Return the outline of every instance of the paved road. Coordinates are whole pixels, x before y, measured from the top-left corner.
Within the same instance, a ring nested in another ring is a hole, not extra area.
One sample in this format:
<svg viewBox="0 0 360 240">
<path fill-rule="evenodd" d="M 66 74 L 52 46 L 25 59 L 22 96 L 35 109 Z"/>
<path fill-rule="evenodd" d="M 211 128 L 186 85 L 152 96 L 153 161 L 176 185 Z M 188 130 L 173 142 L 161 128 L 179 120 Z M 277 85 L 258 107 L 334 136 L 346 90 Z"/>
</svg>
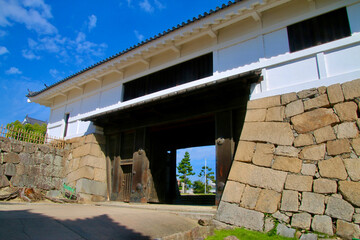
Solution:
<svg viewBox="0 0 360 240">
<path fill-rule="evenodd" d="M 6 204 L 0 203 L 0 239 L 19 239 L 23 240 L 32 239 L 40 240 L 45 239 L 59 239 L 63 240 L 72 239 L 97 239 L 153 239 L 171 235 L 180 232 L 188 231 L 198 226 L 196 221 L 185 217 L 166 212 L 144 209 L 90 205 L 70 204 Z"/>
</svg>

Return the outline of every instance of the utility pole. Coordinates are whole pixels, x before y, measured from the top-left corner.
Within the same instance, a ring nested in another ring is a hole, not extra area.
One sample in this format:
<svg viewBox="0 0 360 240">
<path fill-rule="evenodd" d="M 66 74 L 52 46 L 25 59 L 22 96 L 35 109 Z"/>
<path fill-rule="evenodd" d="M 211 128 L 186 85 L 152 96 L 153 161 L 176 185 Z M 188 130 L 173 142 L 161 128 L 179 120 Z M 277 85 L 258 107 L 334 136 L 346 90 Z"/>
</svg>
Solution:
<svg viewBox="0 0 360 240">
<path fill-rule="evenodd" d="M 205 195 L 207 192 L 207 179 L 206 166 L 206 157 L 205 159 Z"/>
</svg>

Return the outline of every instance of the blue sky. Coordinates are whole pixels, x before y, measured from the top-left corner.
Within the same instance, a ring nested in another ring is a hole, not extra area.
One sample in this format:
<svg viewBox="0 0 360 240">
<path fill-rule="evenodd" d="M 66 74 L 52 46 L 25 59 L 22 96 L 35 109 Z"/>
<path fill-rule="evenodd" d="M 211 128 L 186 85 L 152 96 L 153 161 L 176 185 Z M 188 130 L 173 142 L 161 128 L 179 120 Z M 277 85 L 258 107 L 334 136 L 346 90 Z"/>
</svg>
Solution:
<svg viewBox="0 0 360 240">
<path fill-rule="evenodd" d="M 204 181 L 205 180 L 198 177 L 198 176 L 201 170 L 201 169 L 205 164 L 205 158 L 206 160 L 206 166 L 210 167 L 214 173 L 214 178 L 216 174 L 215 175 L 216 170 L 215 165 L 216 161 L 215 160 L 216 155 L 215 154 L 215 147 L 216 146 L 212 145 L 211 146 L 199 147 L 180 149 L 177 150 L 177 157 L 176 162 L 178 167 L 179 161 L 180 163 L 183 158 L 186 151 L 188 151 L 189 152 L 191 161 L 190 162 L 192 166 L 195 173 L 195 175 L 189 177 L 193 182 L 200 179 L 200 180 Z"/>
<path fill-rule="evenodd" d="M 50 85 L 97 62 L 102 60 L 176 25 L 227 2 L 215 0 L 183 0 L 179 1 L 171 0 L 113 0 L 101 1 L 89 0 L 75 1 L 65 0 L 57 1 L 35 0 L 0 0 L 0 110 L 0 125 L 17 120 L 23 120 L 26 115 L 43 120 L 47 120 L 49 116 L 49 109 L 33 103 L 27 103 L 25 96 L 29 90 L 34 91 L 41 90 L 45 85 Z"/>
</svg>

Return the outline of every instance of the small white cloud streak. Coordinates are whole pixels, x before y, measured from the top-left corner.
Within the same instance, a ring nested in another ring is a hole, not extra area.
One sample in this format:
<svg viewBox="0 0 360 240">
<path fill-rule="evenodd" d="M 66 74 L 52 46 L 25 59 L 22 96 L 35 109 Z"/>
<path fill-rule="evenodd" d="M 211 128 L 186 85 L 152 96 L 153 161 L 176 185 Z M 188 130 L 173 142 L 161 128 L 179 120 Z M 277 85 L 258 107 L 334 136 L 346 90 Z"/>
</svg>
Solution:
<svg viewBox="0 0 360 240">
<path fill-rule="evenodd" d="M 15 67 L 12 67 L 6 71 L 4 72 L 8 75 L 19 74 L 23 74 L 22 73 L 19 69 Z"/>
<path fill-rule="evenodd" d="M 88 29 L 89 33 L 94 27 L 95 29 L 97 22 L 97 17 L 94 15 L 92 15 L 88 17 Z"/>
<path fill-rule="evenodd" d="M 9 52 L 7 48 L 3 46 L 0 46 L 0 55 L 3 55 L 9 53 Z"/>
<path fill-rule="evenodd" d="M 140 34 L 137 30 L 134 30 L 134 33 L 139 42 L 142 42 L 144 39 L 144 35 Z"/>
<path fill-rule="evenodd" d="M 139 3 L 140 8 L 149 13 L 155 12 L 154 11 L 154 7 L 150 4 L 148 0 L 144 0 Z"/>
</svg>

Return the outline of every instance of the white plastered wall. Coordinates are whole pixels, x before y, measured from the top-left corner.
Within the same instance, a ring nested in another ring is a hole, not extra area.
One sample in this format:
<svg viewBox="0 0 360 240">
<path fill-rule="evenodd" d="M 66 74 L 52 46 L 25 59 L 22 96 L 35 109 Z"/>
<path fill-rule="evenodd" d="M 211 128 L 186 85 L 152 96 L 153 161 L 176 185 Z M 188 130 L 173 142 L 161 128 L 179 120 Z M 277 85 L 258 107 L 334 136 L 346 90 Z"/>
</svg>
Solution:
<svg viewBox="0 0 360 240">
<path fill-rule="evenodd" d="M 295 92 L 307 88 L 323 86 L 349 81 L 360 77 L 360 25 L 360 4 L 355 1 L 315 1 L 315 7 L 307 1 L 297 0 L 290 6 L 285 5 L 263 12 L 259 21 L 249 17 L 241 22 L 247 25 L 242 27 L 240 23 L 235 23 L 220 30 L 216 38 L 203 37 L 195 40 L 196 44 L 186 43 L 183 47 L 180 55 L 173 52 L 165 52 L 151 58 L 150 66 L 146 66 L 141 63 L 125 69 L 124 77 L 116 74 L 111 74 L 102 79 L 102 83 L 92 82 L 85 85 L 82 93 L 77 90 L 78 94 L 69 94 L 67 99 L 59 98 L 52 108 L 48 130 L 48 134 L 62 137 L 64 129 L 64 117 L 66 113 L 70 113 L 67 137 L 69 138 L 95 132 L 96 128 L 89 122 L 80 121 L 85 116 L 89 116 L 121 106 L 123 83 L 204 54 L 213 51 L 214 67 L 214 75 L 201 81 L 214 80 L 257 69 L 263 69 L 264 81 L 254 86 L 250 98 L 255 99 L 290 92 Z M 288 39 L 286 26 L 346 5 L 347 9 L 352 36 L 332 42 L 293 53 L 289 53 Z M 163 92 L 170 92 L 174 90 L 170 89 Z"/>
</svg>

